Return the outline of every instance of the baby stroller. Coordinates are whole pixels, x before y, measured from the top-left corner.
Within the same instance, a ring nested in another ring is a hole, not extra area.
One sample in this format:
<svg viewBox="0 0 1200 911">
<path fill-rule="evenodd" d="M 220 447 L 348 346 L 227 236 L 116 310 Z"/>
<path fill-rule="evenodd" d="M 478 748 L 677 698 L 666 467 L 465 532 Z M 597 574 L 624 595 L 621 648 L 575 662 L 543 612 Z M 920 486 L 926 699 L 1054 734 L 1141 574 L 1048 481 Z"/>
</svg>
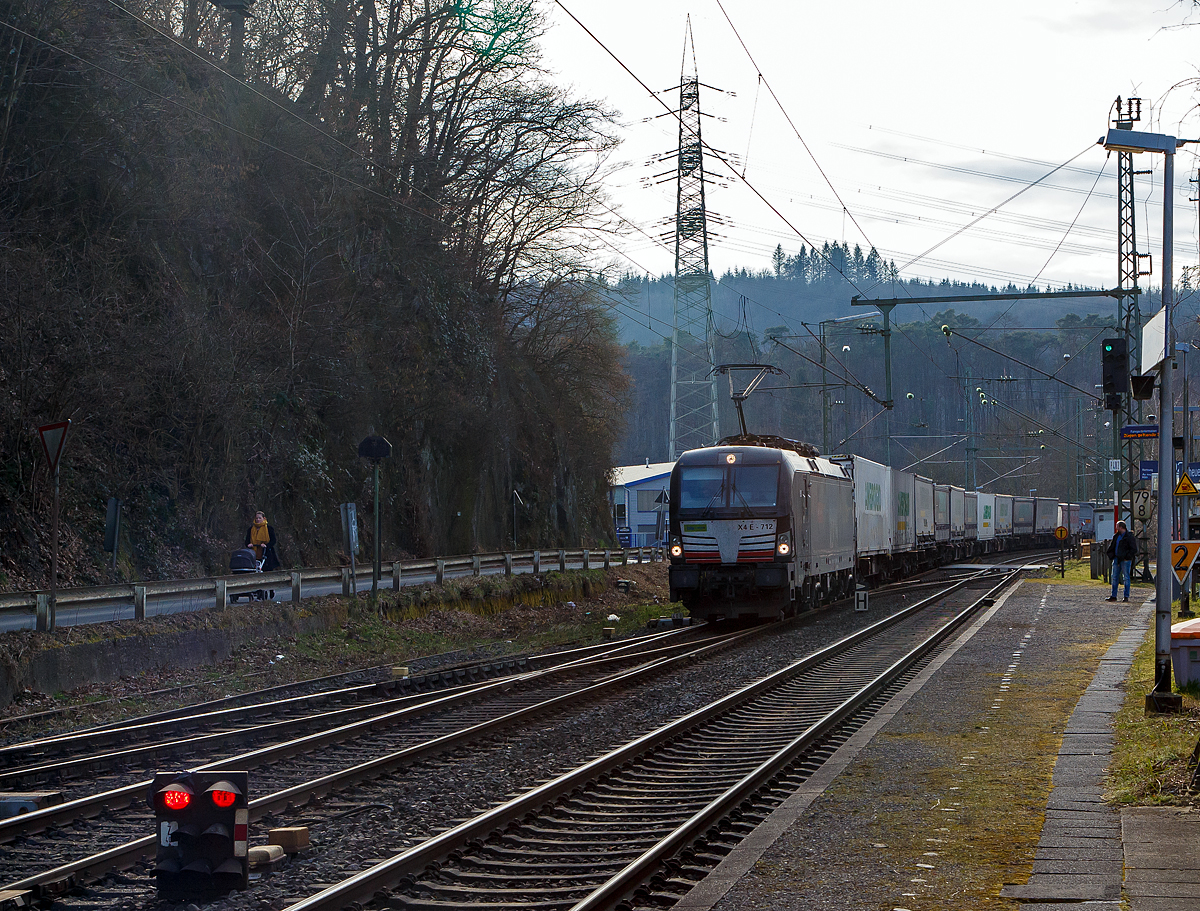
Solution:
<svg viewBox="0 0 1200 911">
<path fill-rule="evenodd" d="M 239 549 L 233 552 L 230 559 L 230 569 L 233 574 L 258 573 L 262 572 L 263 561 L 258 559 L 254 551 L 249 547 Z M 260 589 L 246 594 L 247 600 L 267 600 L 266 592 Z M 238 594 L 230 594 L 229 602 L 235 602 L 242 596 Z"/>
</svg>

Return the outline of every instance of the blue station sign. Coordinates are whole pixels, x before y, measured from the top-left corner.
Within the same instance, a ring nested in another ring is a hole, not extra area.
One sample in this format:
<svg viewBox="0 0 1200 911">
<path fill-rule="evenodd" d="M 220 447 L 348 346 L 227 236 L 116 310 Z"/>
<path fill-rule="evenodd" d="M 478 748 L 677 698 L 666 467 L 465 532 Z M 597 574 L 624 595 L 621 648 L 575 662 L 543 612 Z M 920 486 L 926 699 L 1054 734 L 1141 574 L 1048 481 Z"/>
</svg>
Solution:
<svg viewBox="0 0 1200 911">
<path fill-rule="evenodd" d="M 1144 481 L 1149 480 L 1158 473 L 1158 460 L 1140 460 L 1140 480 Z M 1188 470 L 1189 476 L 1200 476 L 1200 463 L 1196 462 L 1188 463 Z M 1181 477 L 1183 465 L 1182 461 L 1175 462 L 1175 477 L 1177 481 Z"/>
</svg>

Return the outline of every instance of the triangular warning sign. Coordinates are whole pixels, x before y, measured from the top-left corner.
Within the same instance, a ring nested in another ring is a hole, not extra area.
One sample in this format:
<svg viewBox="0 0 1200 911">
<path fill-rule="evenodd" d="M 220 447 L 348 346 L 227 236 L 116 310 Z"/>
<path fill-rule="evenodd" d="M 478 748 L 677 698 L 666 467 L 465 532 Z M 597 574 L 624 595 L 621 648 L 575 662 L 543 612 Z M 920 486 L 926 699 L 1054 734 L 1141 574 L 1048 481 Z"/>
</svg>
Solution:
<svg viewBox="0 0 1200 911">
<path fill-rule="evenodd" d="M 71 422 L 68 420 L 38 427 L 38 431 L 49 466 L 51 474 L 55 473 L 61 455 L 66 434 Z"/>
<path fill-rule="evenodd" d="M 1200 541 L 1173 541 L 1171 547 L 1171 563 L 1178 580 L 1182 584 L 1200 553 Z"/>
<path fill-rule="evenodd" d="M 1200 492 L 1185 470 L 1174 490 L 1174 496 L 1195 496 L 1200 495 Z"/>
</svg>

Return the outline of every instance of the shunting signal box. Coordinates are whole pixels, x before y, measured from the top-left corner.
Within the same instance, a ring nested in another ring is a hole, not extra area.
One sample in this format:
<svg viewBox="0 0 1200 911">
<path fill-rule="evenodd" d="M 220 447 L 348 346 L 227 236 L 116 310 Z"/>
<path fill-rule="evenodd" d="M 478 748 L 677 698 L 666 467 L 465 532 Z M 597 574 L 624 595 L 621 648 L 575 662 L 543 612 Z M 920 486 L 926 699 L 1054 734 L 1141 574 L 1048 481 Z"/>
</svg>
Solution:
<svg viewBox="0 0 1200 911">
<path fill-rule="evenodd" d="M 150 801 L 155 813 L 157 836 L 155 875 L 160 896 L 170 900 L 219 897 L 248 886 L 248 772 L 157 772 L 151 788 Z"/>
</svg>

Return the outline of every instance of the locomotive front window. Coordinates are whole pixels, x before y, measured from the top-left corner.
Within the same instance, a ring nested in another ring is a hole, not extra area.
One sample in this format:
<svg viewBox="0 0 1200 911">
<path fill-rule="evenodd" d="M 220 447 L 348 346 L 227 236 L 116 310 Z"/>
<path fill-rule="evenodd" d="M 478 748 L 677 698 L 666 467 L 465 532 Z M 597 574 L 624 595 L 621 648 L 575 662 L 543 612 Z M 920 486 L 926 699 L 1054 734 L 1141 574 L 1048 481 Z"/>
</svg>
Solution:
<svg viewBox="0 0 1200 911">
<path fill-rule="evenodd" d="M 725 471 L 722 467 L 697 467 L 682 468 L 680 475 L 680 509 L 701 509 L 724 506 L 725 494 L 723 482 Z"/>
<path fill-rule="evenodd" d="M 732 469 L 732 490 L 729 504 L 734 507 L 776 507 L 779 481 L 779 469 L 776 465 L 758 466 L 749 466 L 741 465 Z"/>
</svg>

